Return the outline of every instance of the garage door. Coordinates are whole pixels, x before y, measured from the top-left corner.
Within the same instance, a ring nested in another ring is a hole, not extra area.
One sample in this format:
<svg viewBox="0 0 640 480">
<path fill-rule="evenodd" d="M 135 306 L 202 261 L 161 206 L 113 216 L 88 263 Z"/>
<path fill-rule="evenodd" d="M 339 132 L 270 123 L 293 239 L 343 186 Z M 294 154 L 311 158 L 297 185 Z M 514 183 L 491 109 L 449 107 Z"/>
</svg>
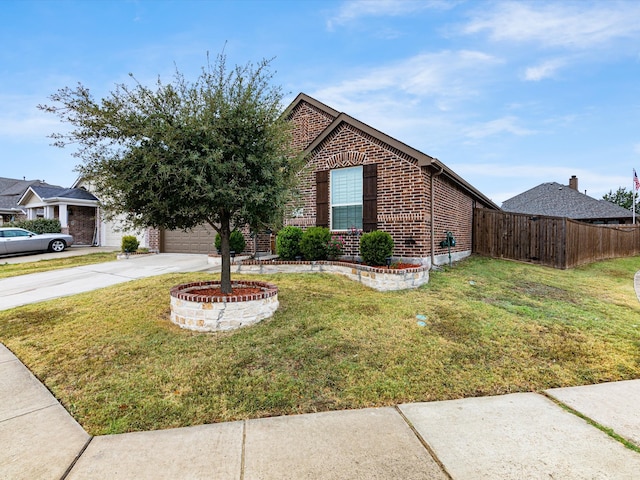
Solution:
<svg viewBox="0 0 640 480">
<path fill-rule="evenodd" d="M 216 232 L 208 225 L 195 228 L 187 232 L 180 230 L 163 230 L 161 238 L 161 252 L 170 253 L 188 253 L 207 254 L 215 252 L 214 244 Z"/>
</svg>

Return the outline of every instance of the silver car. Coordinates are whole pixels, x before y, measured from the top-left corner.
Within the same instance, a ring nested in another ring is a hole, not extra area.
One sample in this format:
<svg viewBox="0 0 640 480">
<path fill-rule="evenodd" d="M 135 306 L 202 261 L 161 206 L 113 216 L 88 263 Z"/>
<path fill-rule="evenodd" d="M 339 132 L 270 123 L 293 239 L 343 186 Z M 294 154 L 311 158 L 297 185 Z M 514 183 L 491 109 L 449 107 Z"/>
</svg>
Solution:
<svg viewBox="0 0 640 480">
<path fill-rule="evenodd" d="M 21 228 L 10 227 L 0 228 L 0 255 L 5 255 L 32 252 L 41 251 L 62 252 L 67 247 L 73 244 L 73 236 L 59 233 L 38 234 Z"/>
</svg>

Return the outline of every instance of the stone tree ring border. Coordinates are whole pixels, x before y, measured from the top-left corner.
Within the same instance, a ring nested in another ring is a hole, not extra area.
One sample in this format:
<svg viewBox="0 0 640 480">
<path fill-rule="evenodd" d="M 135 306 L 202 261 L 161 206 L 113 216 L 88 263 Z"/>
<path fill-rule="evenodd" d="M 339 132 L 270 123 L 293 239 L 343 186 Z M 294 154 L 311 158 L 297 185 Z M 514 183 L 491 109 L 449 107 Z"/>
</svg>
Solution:
<svg viewBox="0 0 640 480">
<path fill-rule="evenodd" d="M 202 332 L 228 331 L 255 324 L 264 319 L 272 316 L 279 306 L 277 286 L 269 283 L 256 281 L 245 281 L 239 282 L 233 286 L 259 288 L 262 292 L 246 295 L 215 296 L 203 294 L 204 291 L 214 288 L 219 288 L 220 281 L 204 281 L 177 285 L 170 290 L 171 302 L 171 321 L 182 328 Z"/>
</svg>

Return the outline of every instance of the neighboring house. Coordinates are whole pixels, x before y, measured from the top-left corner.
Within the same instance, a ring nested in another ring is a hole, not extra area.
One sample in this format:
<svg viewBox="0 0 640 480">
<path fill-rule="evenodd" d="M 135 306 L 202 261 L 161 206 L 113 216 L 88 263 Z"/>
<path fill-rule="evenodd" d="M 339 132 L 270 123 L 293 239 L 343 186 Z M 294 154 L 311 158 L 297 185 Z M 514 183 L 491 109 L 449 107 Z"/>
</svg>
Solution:
<svg viewBox="0 0 640 480">
<path fill-rule="evenodd" d="M 306 228 L 310 226 L 325 226 L 345 237 L 348 255 L 358 255 L 359 234 L 351 235 L 352 227 L 357 231 L 383 230 L 391 234 L 395 243 L 394 256 L 414 259 L 428 265 L 448 262 L 448 249 L 439 245 L 451 231 L 457 243 L 452 249 L 452 257 L 461 258 L 471 253 L 473 209 L 477 207 L 499 210 L 498 206 L 437 159 L 423 153 L 353 118 L 301 93 L 283 113 L 294 125 L 294 145 L 306 154 L 308 161 L 300 176 L 300 201 L 292 207 L 293 215 L 285 220 L 286 224 Z M 190 232 L 174 231 L 151 232 L 150 247 L 165 252 L 208 253 L 212 251 L 215 234 L 210 227 L 200 227 Z M 268 239 L 261 235 L 258 239 L 258 251 L 268 250 Z M 252 250 L 253 240 L 247 237 L 247 250 Z"/>
<path fill-rule="evenodd" d="M 52 186 L 40 180 L 24 180 L 0 177 L 0 226 L 4 223 L 16 220 L 26 219 L 27 214 L 26 210 L 18 205 L 18 202 L 28 188 L 33 185 L 48 186 Z"/>
<path fill-rule="evenodd" d="M 121 248 L 122 236 L 135 236 L 138 240 L 141 247 L 148 247 L 148 232 L 145 230 L 139 231 L 126 228 L 122 219 L 117 218 L 109 220 L 106 219 L 102 208 L 98 203 L 96 212 L 97 224 L 96 235 L 94 241 L 94 245 L 108 247 Z M 79 177 L 72 186 L 72 188 L 84 190 L 88 192 L 93 192 L 92 184 L 85 181 L 83 177 Z"/>
<path fill-rule="evenodd" d="M 59 219 L 62 229 L 62 233 L 67 233 L 73 236 L 75 245 L 97 245 L 98 216 L 97 218 L 98 199 L 91 193 L 81 188 L 67 188 L 45 185 L 33 185 L 28 187 L 19 200 L 18 205 L 26 211 L 27 219 L 32 220 L 39 218 Z"/>
<path fill-rule="evenodd" d="M 563 185 L 553 182 L 541 184 L 503 202 L 502 209 L 507 212 L 560 217 L 564 217 L 592 224 L 631 224 L 633 220 L 632 212 L 620 206 L 605 200 L 598 200 L 578 191 L 578 179 L 574 174 L 569 181 L 569 185 Z"/>
</svg>

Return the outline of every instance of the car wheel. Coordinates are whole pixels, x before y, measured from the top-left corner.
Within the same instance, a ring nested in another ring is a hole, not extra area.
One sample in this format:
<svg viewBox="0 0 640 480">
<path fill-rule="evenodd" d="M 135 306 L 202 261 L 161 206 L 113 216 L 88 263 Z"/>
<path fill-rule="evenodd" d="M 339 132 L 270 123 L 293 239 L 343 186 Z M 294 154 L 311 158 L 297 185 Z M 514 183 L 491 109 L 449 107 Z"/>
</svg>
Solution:
<svg viewBox="0 0 640 480">
<path fill-rule="evenodd" d="M 53 252 L 62 252 L 66 247 L 66 243 L 62 240 L 57 239 L 59 240 L 53 240 L 49 245 L 49 250 Z"/>
</svg>

